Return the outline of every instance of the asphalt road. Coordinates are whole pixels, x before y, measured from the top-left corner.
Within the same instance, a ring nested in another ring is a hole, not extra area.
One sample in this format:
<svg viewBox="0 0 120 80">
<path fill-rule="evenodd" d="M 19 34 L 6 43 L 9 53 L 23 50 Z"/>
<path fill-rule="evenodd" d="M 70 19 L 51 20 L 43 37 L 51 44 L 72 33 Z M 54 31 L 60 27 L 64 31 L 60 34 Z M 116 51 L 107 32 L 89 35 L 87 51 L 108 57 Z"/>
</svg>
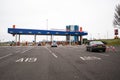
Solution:
<svg viewBox="0 0 120 80">
<path fill-rule="evenodd" d="M 26 47 L 0 47 L 0 80 L 120 80 L 120 47 L 116 47 L 116 51 L 114 51 L 110 50 L 104 53 L 102 52 L 87 52 L 84 45 L 80 46 L 60 46 L 56 48 L 52 48 L 48 46 L 40 46 L 30 47 L 32 46 Z"/>
</svg>

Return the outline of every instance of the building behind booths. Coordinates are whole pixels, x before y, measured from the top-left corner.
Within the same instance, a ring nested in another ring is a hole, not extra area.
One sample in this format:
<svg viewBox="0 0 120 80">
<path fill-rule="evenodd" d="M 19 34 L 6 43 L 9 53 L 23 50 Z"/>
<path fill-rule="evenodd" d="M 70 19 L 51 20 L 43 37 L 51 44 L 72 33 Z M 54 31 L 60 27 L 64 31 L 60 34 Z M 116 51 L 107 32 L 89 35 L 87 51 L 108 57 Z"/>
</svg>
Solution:
<svg viewBox="0 0 120 80">
<path fill-rule="evenodd" d="M 79 30 L 79 26 L 77 25 L 67 25 L 66 27 L 66 31 L 70 32 L 68 31 L 74 31 L 78 32 Z M 79 37 L 77 36 L 73 36 L 69 35 L 67 36 L 66 37 L 66 41 L 67 41 L 70 42 L 68 41 L 78 42 L 79 41 Z"/>
</svg>

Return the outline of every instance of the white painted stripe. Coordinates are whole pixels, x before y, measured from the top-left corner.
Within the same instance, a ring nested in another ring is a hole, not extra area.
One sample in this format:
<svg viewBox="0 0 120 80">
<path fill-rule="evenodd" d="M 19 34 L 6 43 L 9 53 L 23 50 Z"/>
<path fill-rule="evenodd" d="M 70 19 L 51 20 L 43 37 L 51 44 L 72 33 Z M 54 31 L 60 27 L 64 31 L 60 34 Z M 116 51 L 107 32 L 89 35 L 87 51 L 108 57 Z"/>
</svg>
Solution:
<svg viewBox="0 0 120 80">
<path fill-rule="evenodd" d="M 51 54 L 52 52 L 52 51 L 46 47 L 45 47 Z"/>
<path fill-rule="evenodd" d="M 23 62 L 24 60 L 24 58 L 21 58 L 15 61 L 16 62 Z"/>
<path fill-rule="evenodd" d="M 109 56 L 108 54 L 107 54 L 100 54 L 98 55 Z"/>
<path fill-rule="evenodd" d="M 54 55 L 56 54 L 54 53 L 51 54 L 56 58 L 59 56 Z"/>
<path fill-rule="evenodd" d="M 36 62 L 37 60 L 37 58 L 21 58 L 15 61 L 16 62 Z"/>
<path fill-rule="evenodd" d="M 53 53 L 51 51 L 48 52 Z"/>
<path fill-rule="evenodd" d="M 19 53 L 21 51 L 17 51 L 14 53 Z"/>
<path fill-rule="evenodd" d="M 6 58 L 7 57 L 13 55 L 11 52 L 10 54 L 0 57 L 0 59 Z"/>
<path fill-rule="evenodd" d="M 24 53 L 32 49 L 33 48 L 26 50 L 20 53 Z"/>
<path fill-rule="evenodd" d="M 58 58 L 58 56 L 49 49 L 46 47 L 45 48 L 56 58 Z"/>
<path fill-rule="evenodd" d="M 79 57 L 83 60 L 86 60 L 82 57 Z"/>
<path fill-rule="evenodd" d="M 26 58 L 25 62 L 36 62 L 37 60 L 37 58 Z"/>
<path fill-rule="evenodd" d="M 93 56 L 85 56 L 83 57 L 79 57 L 83 60 L 101 60 L 101 58 Z"/>
</svg>

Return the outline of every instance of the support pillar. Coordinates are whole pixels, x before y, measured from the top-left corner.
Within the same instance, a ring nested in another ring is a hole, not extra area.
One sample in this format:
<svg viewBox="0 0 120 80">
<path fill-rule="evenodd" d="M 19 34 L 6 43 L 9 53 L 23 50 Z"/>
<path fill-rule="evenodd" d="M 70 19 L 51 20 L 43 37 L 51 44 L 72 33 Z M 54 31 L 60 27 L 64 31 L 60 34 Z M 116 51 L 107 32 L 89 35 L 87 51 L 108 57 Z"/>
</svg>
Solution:
<svg viewBox="0 0 120 80">
<path fill-rule="evenodd" d="M 18 45 L 17 44 L 17 34 L 15 34 L 15 42 L 14 46 Z"/>
<path fill-rule="evenodd" d="M 69 44 L 71 47 L 71 35 L 68 37 L 70 37 L 69 40 Z"/>
<path fill-rule="evenodd" d="M 50 40 L 51 38 L 51 43 L 53 41 L 52 37 L 53 39 L 52 35 L 53 36 L 52 34 Z"/>
<path fill-rule="evenodd" d="M 82 45 L 82 36 L 80 36 L 80 45 Z"/>
<path fill-rule="evenodd" d="M 82 45 L 82 35 L 80 35 L 80 45 Z M 80 27 L 80 32 L 82 32 L 82 27 Z"/>
<path fill-rule="evenodd" d="M 15 41 L 17 44 L 17 33 L 15 36 Z"/>
<path fill-rule="evenodd" d="M 34 35 L 34 44 L 36 44 L 36 35 Z"/>
<path fill-rule="evenodd" d="M 20 46 L 20 33 L 19 35 L 19 39 L 17 43 L 17 46 Z"/>
<path fill-rule="evenodd" d="M 19 41 L 18 41 L 20 44 L 20 33 L 19 36 Z"/>
</svg>

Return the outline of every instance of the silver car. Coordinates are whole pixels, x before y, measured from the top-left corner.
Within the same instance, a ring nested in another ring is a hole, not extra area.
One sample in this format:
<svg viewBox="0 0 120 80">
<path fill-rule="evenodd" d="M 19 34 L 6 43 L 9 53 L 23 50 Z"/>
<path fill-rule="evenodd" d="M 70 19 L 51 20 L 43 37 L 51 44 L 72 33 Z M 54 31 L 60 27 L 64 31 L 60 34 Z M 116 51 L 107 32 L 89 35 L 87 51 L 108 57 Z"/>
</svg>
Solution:
<svg viewBox="0 0 120 80">
<path fill-rule="evenodd" d="M 57 47 L 58 46 L 56 42 L 52 42 L 51 47 Z"/>
</svg>

